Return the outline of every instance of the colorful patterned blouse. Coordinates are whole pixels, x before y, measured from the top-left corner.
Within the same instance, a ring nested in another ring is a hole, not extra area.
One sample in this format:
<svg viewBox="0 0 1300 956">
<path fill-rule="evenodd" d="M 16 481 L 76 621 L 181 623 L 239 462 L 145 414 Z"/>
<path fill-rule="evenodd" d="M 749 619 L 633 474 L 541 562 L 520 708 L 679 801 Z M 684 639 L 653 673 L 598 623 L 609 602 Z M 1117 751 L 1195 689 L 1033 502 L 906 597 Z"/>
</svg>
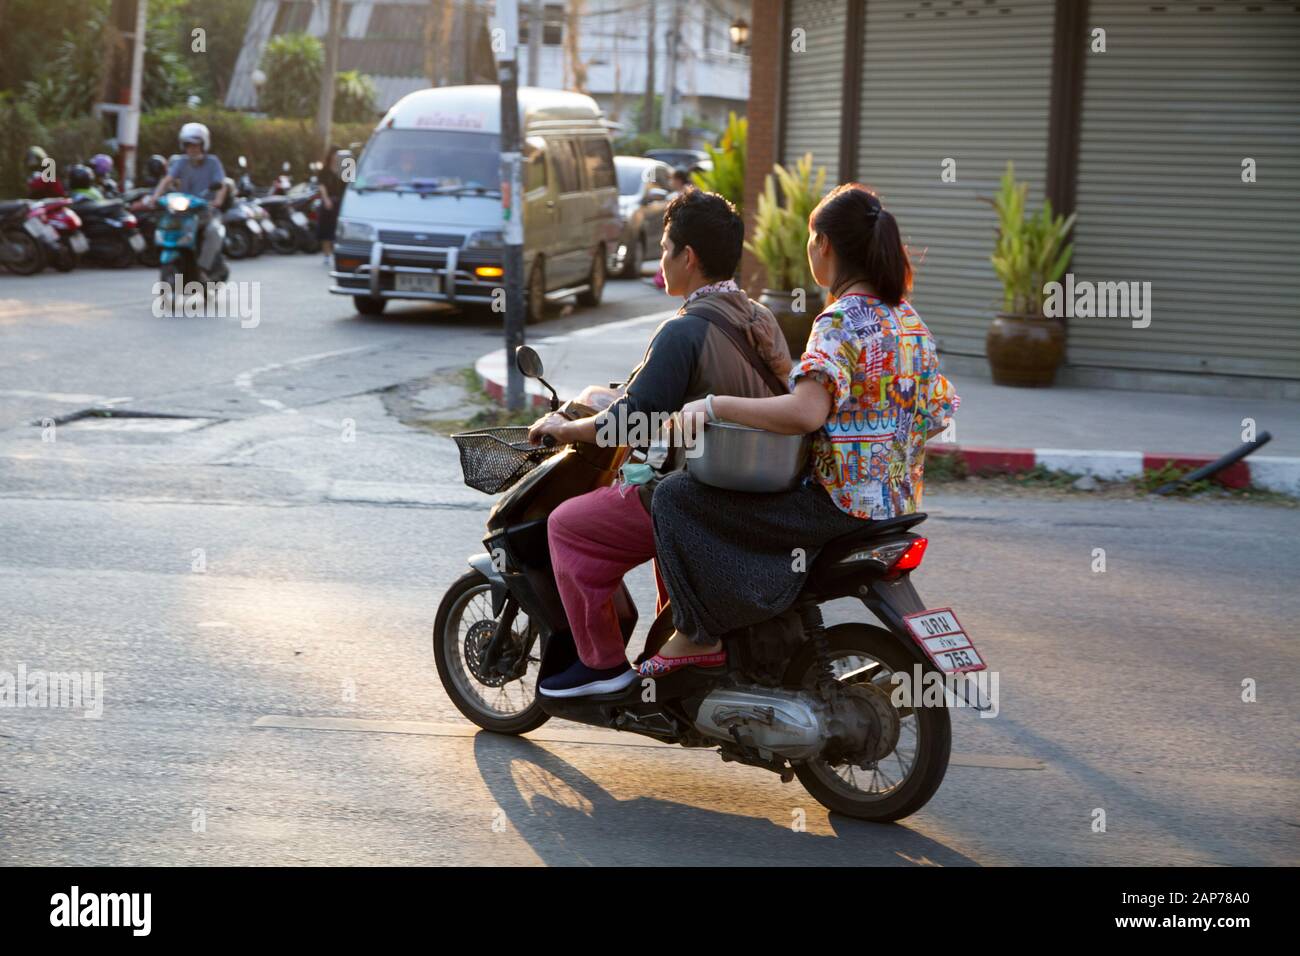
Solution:
<svg viewBox="0 0 1300 956">
<path fill-rule="evenodd" d="M 833 413 L 825 427 L 814 435 L 813 472 L 840 509 L 859 518 L 882 519 L 917 511 L 921 506 L 926 436 L 932 430 L 944 425 L 960 404 L 950 382 L 940 372 L 935 342 L 922 320 L 905 300 L 894 309 L 872 295 L 847 295 L 829 307 L 816 318 L 805 352 L 790 374 L 790 388 L 802 377 L 815 374 L 831 394 Z"/>
</svg>

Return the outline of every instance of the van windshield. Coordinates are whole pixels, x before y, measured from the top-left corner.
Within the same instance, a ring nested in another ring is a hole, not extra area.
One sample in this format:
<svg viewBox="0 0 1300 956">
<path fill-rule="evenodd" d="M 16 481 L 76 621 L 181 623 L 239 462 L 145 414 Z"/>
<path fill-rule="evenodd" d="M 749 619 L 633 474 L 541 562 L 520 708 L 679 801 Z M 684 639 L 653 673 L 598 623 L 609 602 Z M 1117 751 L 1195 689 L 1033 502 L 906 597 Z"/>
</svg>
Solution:
<svg viewBox="0 0 1300 956">
<path fill-rule="evenodd" d="M 432 192 L 499 192 L 500 174 L 500 148 L 498 135 L 486 133 L 432 130 L 401 130 L 388 128 L 377 132 L 363 152 L 354 185 L 356 189 L 409 189 Z"/>
</svg>

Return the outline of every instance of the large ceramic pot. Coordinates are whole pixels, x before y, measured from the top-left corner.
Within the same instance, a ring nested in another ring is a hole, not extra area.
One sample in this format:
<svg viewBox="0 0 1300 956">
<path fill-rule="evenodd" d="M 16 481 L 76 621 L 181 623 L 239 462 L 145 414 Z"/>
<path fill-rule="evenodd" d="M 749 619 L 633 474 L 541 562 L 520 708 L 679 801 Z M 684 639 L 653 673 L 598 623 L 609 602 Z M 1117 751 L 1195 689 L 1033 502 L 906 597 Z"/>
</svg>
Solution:
<svg viewBox="0 0 1300 956">
<path fill-rule="evenodd" d="M 986 351 L 995 384 L 1019 387 L 1046 387 L 1053 383 L 1056 371 L 1063 361 L 1065 350 L 1065 328 L 1059 320 L 1040 316 L 1004 313 L 997 316 L 990 325 L 986 338 Z"/>
<path fill-rule="evenodd" d="M 814 320 L 821 310 L 822 301 L 819 295 L 805 293 L 803 310 L 798 312 L 793 309 L 795 293 L 791 291 L 774 290 L 764 288 L 757 302 L 768 308 L 774 315 L 785 337 L 792 359 L 797 362 L 799 357 L 803 354 Z"/>
</svg>

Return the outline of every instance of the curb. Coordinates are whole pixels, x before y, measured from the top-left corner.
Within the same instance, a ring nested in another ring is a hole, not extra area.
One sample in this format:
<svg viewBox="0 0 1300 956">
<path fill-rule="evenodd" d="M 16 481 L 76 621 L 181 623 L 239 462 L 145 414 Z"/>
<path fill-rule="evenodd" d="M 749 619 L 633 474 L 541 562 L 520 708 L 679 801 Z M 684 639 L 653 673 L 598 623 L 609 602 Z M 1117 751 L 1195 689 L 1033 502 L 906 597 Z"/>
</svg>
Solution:
<svg viewBox="0 0 1300 956">
<path fill-rule="evenodd" d="M 927 453 L 961 458 L 970 472 L 977 474 L 1016 474 L 1040 467 L 1049 471 L 1091 476 L 1102 480 L 1121 480 L 1139 477 L 1147 470 L 1159 469 L 1171 463 L 1179 468 L 1194 469 L 1215 461 L 1215 456 L 1174 453 L 1107 450 L 1029 449 L 947 446 L 939 442 L 927 447 Z M 1300 496 L 1300 457 L 1253 456 L 1232 464 L 1214 476 L 1213 480 L 1226 487 L 1236 489 L 1255 488 Z"/>
</svg>

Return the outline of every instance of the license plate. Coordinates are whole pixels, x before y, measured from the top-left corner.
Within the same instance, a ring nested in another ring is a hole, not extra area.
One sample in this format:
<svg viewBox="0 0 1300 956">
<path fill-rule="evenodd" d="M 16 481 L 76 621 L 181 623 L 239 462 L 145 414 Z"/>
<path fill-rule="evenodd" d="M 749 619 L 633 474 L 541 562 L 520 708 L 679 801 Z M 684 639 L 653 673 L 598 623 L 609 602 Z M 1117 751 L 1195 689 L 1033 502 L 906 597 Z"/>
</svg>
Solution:
<svg viewBox="0 0 1300 956">
<path fill-rule="evenodd" d="M 291 212 L 291 221 L 297 226 L 304 228 L 308 225 L 308 220 L 305 214 L 297 211 Z"/>
<path fill-rule="evenodd" d="M 69 239 L 69 243 L 72 249 L 78 254 L 83 254 L 88 251 L 89 245 L 88 240 L 80 233 L 73 233 Z"/>
<path fill-rule="evenodd" d="M 257 235 L 261 233 L 261 226 L 254 220 L 250 219 L 245 222 L 246 227 L 252 234 Z"/>
<path fill-rule="evenodd" d="M 903 617 L 914 639 L 939 670 L 946 674 L 958 674 L 986 669 L 986 665 L 950 608 L 919 612 Z"/>
<path fill-rule="evenodd" d="M 397 273 L 395 277 L 395 289 L 399 291 L 414 292 L 437 293 L 441 291 L 441 277 L 436 275 L 429 275 Z"/>
<path fill-rule="evenodd" d="M 138 253 L 143 251 L 146 246 L 146 242 L 143 236 L 142 236 L 137 233 L 132 235 L 128 238 L 128 243 L 133 250 Z"/>
</svg>

